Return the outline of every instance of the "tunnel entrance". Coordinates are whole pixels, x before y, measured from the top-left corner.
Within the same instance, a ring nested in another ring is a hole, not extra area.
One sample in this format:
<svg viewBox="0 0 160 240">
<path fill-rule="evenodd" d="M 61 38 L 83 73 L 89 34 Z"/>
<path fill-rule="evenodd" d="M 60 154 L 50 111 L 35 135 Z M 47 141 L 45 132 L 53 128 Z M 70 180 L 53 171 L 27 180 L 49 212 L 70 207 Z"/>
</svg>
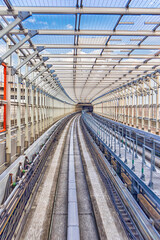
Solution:
<svg viewBox="0 0 160 240">
<path fill-rule="evenodd" d="M 93 112 L 93 107 L 91 103 L 78 103 L 76 106 L 76 110 L 79 111 L 86 110 L 88 112 Z"/>
</svg>

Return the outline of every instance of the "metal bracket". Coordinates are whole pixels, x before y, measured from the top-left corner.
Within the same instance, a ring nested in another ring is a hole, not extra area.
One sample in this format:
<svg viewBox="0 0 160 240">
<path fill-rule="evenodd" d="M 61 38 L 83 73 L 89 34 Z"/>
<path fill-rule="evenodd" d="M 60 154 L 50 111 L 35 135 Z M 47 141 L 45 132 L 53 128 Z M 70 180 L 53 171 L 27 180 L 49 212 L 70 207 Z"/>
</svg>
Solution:
<svg viewBox="0 0 160 240">
<path fill-rule="evenodd" d="M 22 22 L 25 18 L 26 19 L 32 15 L 32 13 L 28 11 L 19 11 L 18 14 L 18 16 L 21 20 Z"/>
<path fill-rule="evenodd" d="M 39 47 L 39 49 L 35 49 L 37 50 L 33 53 L 27 56 L 24 61 L 19 64 L 16 68 L 14 68 L 12 72 L 11 71 L 12 77 L 16 72 L 18 70 L 23 66 L 29 61 L 36 55 L 41 51 L 42 51 L 44 47 Z"/>
<path fill-rule="evenodd" d="M 38 32 L 37 30 L 28 30 L 28 34 L 30 37 L 31 38 L 39 33 Z"/>
<path fill-rule="evenodd" d="M 18 83 L 20 83 L 20 85 L 23 81 L 22 77 L 18 77 Z"/>
<path fill-rule="evenodd" d="M 26 87 L 29 87 L 30 85 L 30 84 L 27 80 L 26 82 Z"/>
<path fill-rule="evenodd" d="M 13 67 L 11 70 L 11 74 L 12 76 L 15 75 L 17 70 Z"/>
<path fill-rule="evenodd" d="M 29 69 L 31 70 L 27 72 L 23 77 L 24 78 L 25 78 L 35 70 L 42 64 L 45 62 L 41 61 L 38 63 L 38 64 L 31 69 Z"/>
<path fill-rule="evenodd" d="M 38 52 L 40 52 L 44 50 L 45 49 L 44 46 L 39 46 L 36 48 Z"/>
<path fill-rule="evenodd" d="M 0 33 L 0 38 L 1 38 L 5 35 L 11 31 L 9 30 L 11 30 L 18 24 L 23 20 L 29 17 L 31 14 L 30 12 L 18 12 L 18 17 L 6 27 L 1 30 Z"/>
<path fill-rule="evenodd" d="M 37 30 L 29 30 L 28 33 L 28 35 L 16 44 L 9 50 L 0 58 L 0 64 L 8 57 L 19 48 L 27 41 L 32 37 L 36 35 L 38 33 Z"/>
<path fill-rule="evenodd" d="M 48 57 L 42 57 L 42 60 L 45 62 L 50 58 Z"/>
<path fill-rule="evenodd" d="M 48 69 L 52 67 L 52 64 L 47 64 L 46 66 Z"/>
</svg>

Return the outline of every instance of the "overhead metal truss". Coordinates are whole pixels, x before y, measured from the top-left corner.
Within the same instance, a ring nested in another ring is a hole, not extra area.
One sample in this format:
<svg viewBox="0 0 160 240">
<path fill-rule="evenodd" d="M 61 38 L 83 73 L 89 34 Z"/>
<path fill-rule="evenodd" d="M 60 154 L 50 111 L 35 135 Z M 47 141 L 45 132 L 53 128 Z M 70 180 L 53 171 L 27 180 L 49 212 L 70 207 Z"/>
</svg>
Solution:
<svg viewBox="0 0 160 240">
<path fill-rule="evenodd" d="M 140 7 L 132 7 L 132 0 L 127 1 L 124 7 L 106 7 L 102 7 L 100 2 L 97 2 L 98 7 L 85 7 L 85 1 L 78 1 L 76 6 L 67 7 L 61 6 L 40 7 L 32 6 L 11 6 L 10 2 L 6 0 L 6 6 L 0 6 L 0 14 L 5 20 L 8 16 L 12 16 L 16 19 L 6 27 L 1 30 L 0 37 L 7 35 L 8 38 L 13 40 L 14 37 L 19 38 L 19 42 L 13 42 L 7 52 L 1 56 L 0 61 L 1 63 L 14 52 L 18 50 L 23 53 L 28 50 L 29 55 L 23 54 L 19 55 L 21 60 L 17 66 L 12 69 L 12 75 L 17 74 L 25 66 L 30 66 L 27 72 L 20 77 L 37 87 L 42 87 L 47 85 L 47 89 L 53 86 L 49 82 L 52 77 L 54 83 L 59 79 L 57 83 L 59 88 L 68 99 L 69 95 L 76 102 L 90 101 L 109 90 L 122 86 L 122 84 L 130 82 L 153 72 L 159 69 L 160 49 L 159 41 L 160 35 L 160 21 L 153 19 L 150 20 L 150 16 L 155 16 L 160 17 L 160 8 Z M 67 30 L 64 26 L 57 25 L 56 29 L 47 26 L 48 21 L 44 30 L 40 28 L 40 24 L 36 17 L 36 30 L 30 30 L 22 26 L 21 21 L 32 15 L 31 24 L 35 21 L 34 17 L 55 16 L 58 18 L 71 16 L 73 19 L 72 25 L 68 24 Z M 85 27 L 82 25 L 83 21 L 83 17 L 87 18 L 89 16 L 111 16 L 109 29 L 104 29 L 95 25 Z M 129 26 L 134 26 L 134 18 L 140 16 L 144 19 L 144 24 L 151 27 L 139 29 Z M 47 68 L 48 64 L 52 66 L 50 72 Z M 60 37 L 61 41 L 54 40 L 54 38 Z M 53 69 L 55 71 L 56 77 L 51 72 Z M 48 42 L 48 37 L 54 37 Z M 31 77 L 31 73 L 34 73 L 34 77 Z M 20 28 L 15 28 L 18 24 Z M 127 38 L 126 42 L 123 37 Z M 116 16 L 116 20 L 112 19 Z M 30 53 L 31 49 L 34 52 Z M 106 83 L 106 88 L 103 87 Z"/>
</svg>

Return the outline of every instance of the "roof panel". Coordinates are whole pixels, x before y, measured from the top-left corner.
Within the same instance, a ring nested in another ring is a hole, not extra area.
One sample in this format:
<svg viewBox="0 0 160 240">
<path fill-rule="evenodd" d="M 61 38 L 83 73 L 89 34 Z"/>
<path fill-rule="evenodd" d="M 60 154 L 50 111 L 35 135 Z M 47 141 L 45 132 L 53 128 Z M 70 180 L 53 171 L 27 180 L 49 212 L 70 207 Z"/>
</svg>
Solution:
<svg viewBox="0 0 160 240">
<path fill-rule="evenodd" d="M 76 1 L 74 0 L 51 0 L 53 1 L 49 0 L 11 0 L 12 6 L 27 6 L 44 7 L 72 7 L 72 6 L 75 7 L 76 5 Z"/>
<path fill-rule="evenodd" d="M 160 0 L 132 0 L 129 6 L 131 7 L 138 8 L 159 8 L 160 6 Z"/>
<path fill-rule="evenodd" d="M 81 20 L 81 29 L 94 30 L 112 30 L 116 24 L 120 16 L 118 15 L 90 15 L 84 14 L 86 15 L 82 15 Z"/>
<path fill-rule="evenodd" d="M 119 30 L 126 30 L 130 31 L 143 30 L 152 30 L 157 24 L 155 23 L 160 22 L 160 15 L 155 16 L 151 15 L 131 15 L 133 16 L 124 15 L 121 20 L 119 25 L 118 25 L 116 29 Z M 149 24 L 152 23 L 154 24 Z"/>
<path fill-rule="evenodd" d="M 42 15 L 34 14 L 32 16 L 23 21 L 23 24 L 25 28 L 32 29 L 56 29 L 71 30 L 74 28 L 75 22 L 75 15 L 69 14 L 71 15 L 61 15 L 63 14 L 55 15 L 57 14 L 53 15 L 41 14 Z"/>
<path fill-rule="evenodd" d="M 41 45 L 46 44 L 74 44 L 74 36 L 67 36 L 63 37 L 65 36 L 53 35 L 55 36 L 51 35 L 36 35 L 36 36 L 32 38 L 33 43 L 36 44 L 43 44 Z"/>
<path fill-rule="evenodd" d="M 129 0 L 106 0 L 108 1 L 100 0 L 84 0 L 83 2 L 83 6 L 88 7 L 125 7 L 128 1 Z"/>
</svg>

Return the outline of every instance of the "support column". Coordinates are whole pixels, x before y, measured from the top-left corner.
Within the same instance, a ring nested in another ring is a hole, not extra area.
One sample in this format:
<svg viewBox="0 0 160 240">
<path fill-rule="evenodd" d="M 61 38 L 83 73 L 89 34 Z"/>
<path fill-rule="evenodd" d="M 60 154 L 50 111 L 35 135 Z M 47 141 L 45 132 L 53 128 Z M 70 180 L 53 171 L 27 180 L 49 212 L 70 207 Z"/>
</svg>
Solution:
<svg viewBox="0 0 160 240">
<path fill-rule="evenodd" d="M 6 91 L 6 98 L 7 102 L 6 111 L 6 166 L 9 166 L 11 163 L 11 89 L 10 84 L 12 80 L 11 71 L 11 67 L 7 67 L 7 74 Z"/>
<path fill-rule="evenodd" d="M 17 151 L 16 151 L 18 156 L 21 155 L 21 78 L 18 77 L 17 88 Z"/>
<path fill-rule="evenodd" d="M 118 116 L 117 106 L 118 108 L 117 103 L 117 96 L 115 99 L 115 121 L 118 121 L 118 117 L 117 114 Z"/>
<path fill-rule="evenodd" d="M 31 107 L 32 105 L 31 110 L 31 143 L 33 143 L 35 139 L 35 135 L 34 122 L 34 88 L 35 87 L 31 86 Z"/>
<path fill-rule="evenodd" d="M 29 146 L 29 133 L 28 118 L 28 91 L 29 83 L 27 82 L 25 82 L 25 139 L 24 146 L 26 150 Z"/>
<path fill-rule="evenodd" d="M 39 134 L 40 136 L 43 132 L 43 112 L 42 97 L 42 90 L 40 90 L 39 95 L 39 106 L 38 111 L 39 109 L 38 113 L 39 111 Z"/>
<path fill-rule="evenodd" d="M 156 78 L 157 83 L 156 86 L 157 84 L 156 95 L 156 134 L 159 135 L 159 75 L 157 75 Z"/>
<path fill-rule="evenodd" d="M 148 110 L 148 132 L 151 132 L 151 87 L 150 89 L 151 85 L 151 79 L 149 79 L 149 89 L 148 102 L 149 109 Z"/>
<path fill-rule="evenodd" d="M 128 110 L 128 115 L 127 113 L 128 117 L 127 122 L 128 126 L 130 126 L 130 94 L 129 92 L 127 96 L 128 102 L 128 106 L 127 104 Z"/>
<path fill-rule="evenodd" d="M 9 166 L 11 163 L 11 87 L 10 85 L 12 81 L 11 69 L 12 70 L 10 66 L 12 66 L 12 61 L 11 57 L 8 57 L 7 60 L 7 64 L 6 85 L 6 99 L 7 103 L 6 108 L 6 162 L 6 166 Z M 10 41 L 11 40 L 7 39 L 7 49 L 9 49 Z"/>
<path fill-rule="evenodd" d="M 144 81 L 142 84 L 142 117 L 141 115 L 142 119 L 142 121 L 141 119 L 142 123 L 142 130 L 144 130 Z"/>
<path fill-rule="evenodd" d="M 132 91 L 131 100 L 132 98 L 131 102 L 132 100 L 131 105 L 131 126 L 134 127 L 134 92 L 133 87 L 131 91 Z"/>
<path fill-rule="evenodd" d="M 35 132 L 36 130 L 35 135 L 35 139 L 38 139 L 39 135 L 39 113 L 38 115 L 39 107 L 39 103 L 38 99 L 39 95 L 39 91 L 40 90 L 36 89 L 36 105 L 35 103 L 36 107 L 35 105 L 36 109 L 35 107 L 36 112 L 35 110 L 36 118 L 36 125 Z"/>
<path fill-rule="evenodd" d="M 139 118 L 138 109 L 138 83 L 136 86 L 136 128 L 139 128 L 139 121 L 138 116 Z"/>
</svg>

